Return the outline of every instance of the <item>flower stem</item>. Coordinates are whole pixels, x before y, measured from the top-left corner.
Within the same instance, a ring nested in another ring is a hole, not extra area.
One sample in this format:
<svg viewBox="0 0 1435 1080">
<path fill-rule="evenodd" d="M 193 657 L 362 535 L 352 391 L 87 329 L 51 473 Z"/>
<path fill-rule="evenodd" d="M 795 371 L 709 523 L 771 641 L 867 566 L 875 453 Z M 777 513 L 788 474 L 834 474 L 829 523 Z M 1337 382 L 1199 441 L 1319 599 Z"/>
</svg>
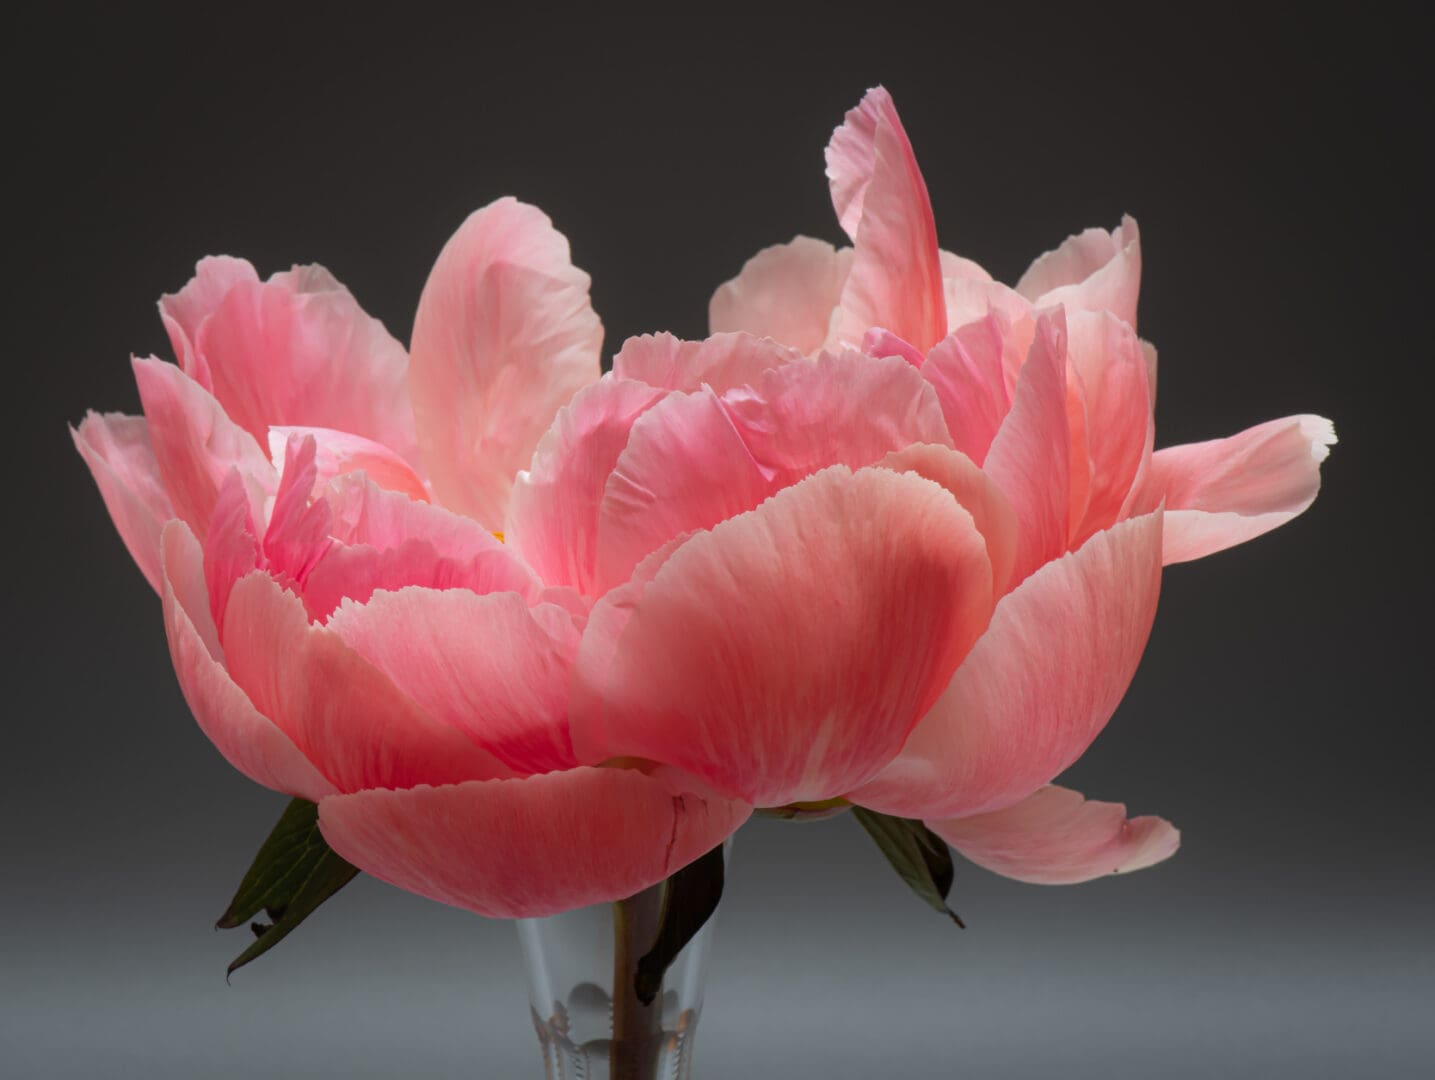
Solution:
<svg viewBox="0 0 1435 1080">
<path fill-rule="evenodd" d="M 610 1052 L 611 1080 L 651 1080 L 656 1074 L 662 1039 L 661 993 L 647 1006 L 638 998 L 635 985 L 638 962 L 654 942 L 660 924 L 665 884 L 660 884 L 613 905 L 614 941 L 613 1034 Z"/>
</svg>

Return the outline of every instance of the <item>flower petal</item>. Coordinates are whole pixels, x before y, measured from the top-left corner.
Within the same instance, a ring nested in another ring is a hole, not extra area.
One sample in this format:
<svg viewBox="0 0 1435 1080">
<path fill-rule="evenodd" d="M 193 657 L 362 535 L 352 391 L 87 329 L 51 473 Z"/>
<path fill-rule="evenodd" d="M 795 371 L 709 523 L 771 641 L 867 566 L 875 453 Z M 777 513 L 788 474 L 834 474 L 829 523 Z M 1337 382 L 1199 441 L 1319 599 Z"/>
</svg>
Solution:
<svg viewBox="0 0 1435 1080">
<path fill-rule="evenodd" d="M 1125 805 L 1085 800 L 1078 792 L 1050 785 L 1008 809 L 956 820 L 930 821 L 924 823 L 971 861 L 1005 877 L 1036 884 L 1073 884 L 1108 875 L 1144 869 L 1172 856 L 1179 846 L 1180 834 L 1168 821 L 1150 815 L 1127 820 Z"/>
<path fill-rule="evenodd" d="M 710 331 L 714 334 L 732 331 L 742 331 L 776 340 L 806 355 L 813 355 L 829 343 L 836 311 L 854 254 L 851 248 L 836 249 L 828 243 L 800 235 L 788 243 L 768 247 L 749 259 L 737 276 L 716 289 L 709 306 Z"/>
<path fill-rule="evenodd" d="M 589 301 L 589 276 L 572 266 L 568 243 L 541 211 L 506 197 L 472 214 L 449 240 L 435 264 L 419 302 L 412 339 L 410 385 L 424 463 L 435 494 L 446 506 L 476 518 L 490 529 L 501 529 L 514 476 L 528 465 L 536 446 L 557 412 L 580 388 L 599 378 L 602 326 Z"/>
<path fill-rule="evenodd" d="M 1135 218 L 1124 216 L 1121 226 L 1110 232 L 1095 227 L 1069 238 L 1058 248 L 1039 257 L 1018 282 L 1016 290 L 1039 308 L 1060 304 L 1071 310 L 1107 310 L 1135 329 L 1137 322 L 1137 305 L 1142 267 L 1139 231 Z"/>
<path fill-rule="evenodd" d="M 986 623 L 991 607 L 991 573 L 983 537 L 949 493 L 924 478 L 877 468 L 852 473 L 839 465 L 782 491 L 757 508 L 678 545 L 636 598 L 628 589 L 595 605 L 575 672 L 574 744 L 581 761 L 597 762 L 628 755 L 669 763 L 760 806 L 837 797 L 873 775 L 892 757 Z M 599 633 L 614 602 L 631 606 L 615 648 Z"/>
<path fill-rule="evenodd" d="M 320 825 L 326 840 L 341 856 L 372 875 L 411 892 L 493 918 L 537 917 L 627 897 L 659 882 L 724 841 L 750 815 L 750 806 L 689 790 L 670 777 L 651 777 L 633 770 L 580 768 L 524 778 L 392 791 L 366 791 L 327 798 L 320 804 Z"/>
<path fill-rule="evenodd" d="M 165 528 L 163 538 L 164 579 L 162 589 L 165 623 L 172 660 L 183 694 L 199 726 L 230 764 L 258 784 L 315 802 L 335 790 L 276 725 L 258 711 L 226 671 L 216 629 L 210 617 L 207 591 L 198 540 L 184 523 L 175 520 Z"/>
<path fill-rule="evenodd" d="M 292 437 L 313 437 L 317 448 L 314 496 L 335 476 L 362 471 L 379 487 L 401 493 L 416 501 L 428 501 L 428 492 L 422 480 L 408 462 L 387 446 L 362 436 L 330 428 L 288 425 L 271 427 L 267 435 L 271 461 L 283 461 L 286 443 Z"/>
<path fill-rule="evenodd" d="M 463 732 L 521 774 L 544 772 L 576 765 L 568 730 L 568 682 L 580 635 L 571 615 L 551 603 L 532 607 L 516 592 L 481 595 L 459 589 L 444 591 L 409 587 L 398 592 L 376 592 L 366 604 L 344 603 L 328 621 L 328 628 L 387 676 L 429 715 Z"/>
<path fill-rule="evenodd" d="M 881 87 L 869 91 L 834 134 L 827 151 L 828 173 L 838 217 L 855 242 L 855 256 L 841 294 L 838 339 L 855 346 L 872 326 L 885 327 L 925 354 L 947 331 L 941 263 L 929 197 L 909 141 L 889 94 Z"/>
<path fill-rule="evenodd" d="M 1182 562 L 1223 550 L 1272 530 L 1300 514 L 1312 504 L 1320 487 L 1320 468 L 1336 438 L 1332 422 L 1319 416 L 1299 415 L 1263 423 L 1228 438 L 1167 448 L 1152 455 L 1147 500 L 1167 500 L 1165 563 Z"/>
<path fill-rule="evenodd" d="M 385 676 L 324 626 L 311 626 L 302 602 L 262 571 L 237 581 L 230 595 L 222 635 L 229 672 L 259 710 L 273 720 L 341 792 L 374 787 L 408 787 L 421 783 L 448 783 L 512 775 L 508 769 L 459 730 L 426 714 Z"/>
<path fill-rule="evenodd" d="M 249 433 L 234 423 L 210 393 L 175 366 L 152 358 L 134 359 L 133 366 L 158 467 L 176 515 L 187 523 L 202 542 L 221 486 L 232 470 L 239 471 L 258 519 L 265 495 L 274 492 L 278 478 L 265 452 Z"/>
<path fill-rule="evenodd" d="M 934 707 L 915 728 L 899 756 L 876 779 L 851 795 L 852 800 L 881 812 L 915 818 L 949 818 L 1005 808 L 1028 796 L 1074 762 L 1103 728 L 1126 691 L 1143 652 L 1155 614 L 1160 582 L 1161 515 L 1159 510 L 1095 535 L 1080 549 L 1040 568 L 999 602 L 986 634 L 978 641 Z"/>
<path fill-rule="evenodd" d="M 1032 340 L 1034 326 L 1029 319 L 1022 326 L 1013 326 L 1000 312 L 992 311 L 979 320 L 965 324 L 929 350 L 921 374 L 933 386 L 941 406 L 946 425 L 956 448 L 979 464 L 985 461 L 992 442 L 1010 409 L 1017 375 Z M 1008 360 L 1008 355 L 1019 351 L 1020 356 Z"/>
<path fill-rule="evenodd" d="M 89 468 L 113 522 L 129 553 L 153 588 L 161 590 L 160 541 L 161 529 L 175 514 L 163 484 L 145 419 L 116 413 L 98 414 L 91 411 L 71 433 L 75 446 Z"/>
<path fill-rule="evenodd" d="M 221 304 L 231 288 L 242 283 L 258 284 L 259 276 L 248 260 L 226 256 L 212 256 L 199 260 L 193 277 L 177 294 L 164 294 L 159 301 L 159 310 L 180 368 L 207 390 L 214 391 L 208 366 L 194 349 L 202 324 Z"/>
<path fill-rule="evenodd" d="M 616 378 L 638 380 L 658 388 L 692 392 L 706 385 L 719 394 L 733 388 L 757 383 L 767 370 L 802 359 L 802 353 L 778 341 L 745 333 L 716 333 L 702 341 L 683 341 L 667 333 L 628 338 L 614 360 L 613 373 Z"/>
</svg>

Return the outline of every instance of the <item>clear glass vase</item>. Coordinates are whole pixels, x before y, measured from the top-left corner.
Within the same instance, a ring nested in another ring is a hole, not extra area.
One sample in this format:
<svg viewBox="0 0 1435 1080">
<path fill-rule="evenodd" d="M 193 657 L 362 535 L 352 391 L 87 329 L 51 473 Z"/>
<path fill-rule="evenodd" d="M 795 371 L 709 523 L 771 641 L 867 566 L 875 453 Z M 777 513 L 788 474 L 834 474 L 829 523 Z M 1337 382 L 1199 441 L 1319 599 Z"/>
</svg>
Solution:
<svg viewBox="0 0 1435 1080">
<path fill-rule="evenodd" d="M 640 1000 L 635 985 L 638 962 L 653 944 L 659 926 L 667 883 L 661 883 L 627 900 L 580 909 L 545 918 L 517 920 L 528 982 L 532 1018 L 540 1041 L 547 1080 L 691 1080 L 693 1043 L 703 996 L 714 915 L 675 957 L 651 1005 Z"/>
</svg>

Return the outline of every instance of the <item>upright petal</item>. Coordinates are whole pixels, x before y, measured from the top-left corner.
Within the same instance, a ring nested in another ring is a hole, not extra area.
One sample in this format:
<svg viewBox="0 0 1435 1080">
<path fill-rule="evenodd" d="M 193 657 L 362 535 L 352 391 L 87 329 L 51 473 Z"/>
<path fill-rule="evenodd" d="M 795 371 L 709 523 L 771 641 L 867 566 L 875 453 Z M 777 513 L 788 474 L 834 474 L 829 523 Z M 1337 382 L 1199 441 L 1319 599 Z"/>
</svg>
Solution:
<svg viewBox="0 0 1435 1080">
<path fill-rule="evenodd" d="M 738 333 L 716 333 L 703 341 L 682 341 L 667 332 L 628 338 L 614 360 L 613 373 L 619 379 L 636 379 L 663 390 L 694 391 L 705 385 L 720 394 L 730 389 L 757 383 L 766 371 L 803 358 L 802 353 L 773 339 Z"/>
<path fill-rule="evenodd" d="M 71 428 L 72 439 L 95 480 L 114 525 L 131 556 L 153 588 L 161 591 L 160 536 L 164 524 L 176 515 L 164 486 L 145 419 L 119 414 L 98 414 L 90 411 L 77 429 Z"/>
<path fill-rule="evenodd" d="M 428 501 L 428 493 L 423 481 L 408 462 L 388 446 L 362 436 L 330 428 L 288 425 L 271 427 L 267 433 L 271 461 L 283 461 L 285 444 L 292 437 L 312 437 L 315 441 L 317 450 L 314 495 L 334 477 L 355 472 L 363 472 L 379 487 L 398 492 L 418 501 Z"/>
<path fill-rule="evenodd" d="M 194 350 L 202 324 L 221 304 L 232 287 L 244 283 L 258 284 L 259 276 L 248 260 L 226 256 L 212 256 L 200 260 L 196 267 L 194 277 L 177 293 L 163 295 L 159 302 L 159 310 L 180 368 L 207 390 L 214 391 L 207 364 Z"/>
<path fill-rule="evenodd" d="M 436 495 L 445 505 L 476 518 L 490 529 L 502 529 L 514 476 L 526 466 L 558 410 L 581 388 L 599 377 L 602 327 L 589 299 L 589 277 L 571 264 L 568 242 L 538 209 L 505 197 L 471 215 L 451 238 L 437 260 L 420 299 L 413 332 L 410 384 L 424 464 Z"/>
<path fill-rule="evenodd" d="M 1167 564 L 1194 559 L 1242 543 L 1286 523 L 1312 505 L 1320 486 L 1320 468 L 1336 438 L 1332 423 L 1320 416 L 1300 415 L 1263 423 L 1229 438 L 1171 447 L 1152 455 L 1147 500 L 1166 499 L 1167 509 L 1165 560 Z"/>
<path fill-rule="evenodd" d="M 517 593 L 476 594 L 465 590 L 438 591 L 407 587 L 397 592 L 378 592 L 366 604 L 344 603 L 327 624 L 344 642 L 385 674 L 429 715 L 463 732 L 522 775 L 575 766 L 568 729 L 569 677 L 580 634 L 571 615 L 550 603 L 532 607 Z"/>
<path fill-rule="evenodd" d="M 231 765 L 256 782 L 284 793 L 316 801 L 335 790 L 279 728 L 258 710 L 227 673 L 214 624 L 210 618 L 200 545 L 186 525 L 177 521 L 166 526 L 163 540 L 164 556 L 163 603 L 170 653 L 183 695 L 201 729 Z"/>
<path fill-rule="evenodd" d="M 327 798 L 320 804 L 320 825 L 327 842 L 343 857 L 375 877 L 417 894 L 494 918 L 536 917 L 627 897 L 661 881 L 722 842 L 748 818 L 750 806 L 695 791 L 666 776 L 648 776 L 633 770 L 580 768 L 524 778 L 392 791 L 373 790 Z"/>
<path fill-rule="evenodd" d="M 860 805 L 904 817 L 942 819 L 1003 809 L 1027 797 L 1072 764 L 1104 727 L 1126 691 L 1143 652 L 1155 614 L 1160 582 L 1161 519 L 1159 510 L 1095 535 L 1080 549 L 1038 569 L 1000 602 L 984 636 L 978 641 L 934 707 L 921 719 L 899 756 L 876 779 L 850 795 Z"/>
<path fill-rule="evenodd" d="M 1170 823 L 1158 817 L 1145 816 L 1127 820 L 1125 805 L 1085 800 L 1078 792 L 1050 785 L 1008 809 L 955 820 L 929 820 L 925 824 L 973 862 L 1003 876 L 1034 884 L 1073 884 L 1108 875 L 1144 869 L 1171 857 L 1179 846 L 1180 834 Z"/>
<path fill-rule="evenodd" d="M 979 465 L 984 462 L 992 442 L 1011 407 L 1012 391 L 1006 380 L 1006 353 L 1013 345 L 1014 329 L 1000 313 L 993 311 L 980 320 L 962 326 L 931 349 L 922 368 L 923 378 L 932 384 L 940 403 L 947 428 L 956 447 Z"/>
<path fill-rule="evenodd" d="M 947 334 L 941 263 L 929 197 L 909 141 L 889 94 L 879 86 L 869 92 L 834 133 L 826 155 L 834 205 L 843 226 L 855 240 L 855 256 L 840 299 L 838 339 L 856 345 L 873 326 L 885 327 L 924 353 Z"/>
<path fill-rule="evenodd" d="M 1135 218 L 1126 215 L 1119 227 L 1110 232 L 1094 228 L 1069 238 L 1058 248 L 1039 257 L 1018 282 L 1016 289 L 1038 308 L 1061 304 L 1071 310 L 1107 310 L 1135 329 L 1137 322 L 1137 305 L 1142 267 L 1139 231 Z"/>
<path fill-rule="evenodd" d="M 884 469 L 849 471 L 836 466 L 775 495 L 756 509 L 692 537 L 672 551 L 640 594 L 601 599 L 594 609 L 576 669 L 575 702 L 597 707 L 574 708 L 573 730 L 578 759 L 594 763 L 631 755 L 674 765 L 748 801 L 765 806 L 840 796 L 873 775 L 892 757 L 985 625 L 991 609 L 991 572 L 983 538 L 953 496 L 929 480 Z M 631 607 L 615 645 L 599 635 L 608 605 L 620 602 Z"/>
<path fill-rule="evenodd" d="M 788 243 L 765 248 L 747 262 L 737 276 L 716 289 L 709 306 L 710 331 L 715 334 L 737 330 L 774 339 L 807 355 L 814 355 L 829 342 L 837 309 L 854 254 L 851 248 L 836 249 L 828 243 L 800 235 Z"/>
</svg>

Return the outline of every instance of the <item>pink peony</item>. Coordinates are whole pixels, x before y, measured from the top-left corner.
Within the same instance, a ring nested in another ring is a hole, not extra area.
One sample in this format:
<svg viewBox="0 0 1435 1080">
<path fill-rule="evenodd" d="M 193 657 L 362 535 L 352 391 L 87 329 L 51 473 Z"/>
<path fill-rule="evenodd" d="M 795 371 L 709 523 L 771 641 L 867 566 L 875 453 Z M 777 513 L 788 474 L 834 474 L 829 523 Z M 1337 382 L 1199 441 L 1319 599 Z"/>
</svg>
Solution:
<svg viewBox="0 0 1435 1080">
<path fill-rule="evenodd" d="M 1291 518 L 1313 499 L 1331 426 L 1312 416 L 1276 422 L 1224 441 L 1151 453 L 1154 357 L 1133 332 L 1140 255 L 1134 222 L 1072 239 L 1008 291 L 967 261 L 939 252 L 923 182 L 889 97 L 876 89 L 835 134 L 827 155 L 835 206 L 856 247 L 842 252 L 806 238 L 759 254 L 713 298 L 713 338 L 688 343 L 663 335 L 630 339 L 600 379 L 601 327 L 563 239 L 539 211 L 506 198 L 472 215 L 443 249 L 422 295 L 408 353 L 324 270 L 308 266 L 261 281 L 247 262 L 212 258 L 160 309 L 180 364 L 134 361 L 145 417 L 89 414 L 74 435 L 127 547 L 160 595 L 178 680 L 200 725 L 230 762 L 261 784 L 318 802 L 324 837 L 352 864 L 404 888 L 493 917 L 539 915 L 636 894 L 720 843 L 756 808 L 846 801 L 926 822 L 976 862 L 1025 881 L 1072 881 L 1153 864 L 1177 847 L 1172 826 L 1049 785 L 1104 727 L 1131 679 L 1153 620 L 1163 563 L 1236 544 Z"/>
</svg>

